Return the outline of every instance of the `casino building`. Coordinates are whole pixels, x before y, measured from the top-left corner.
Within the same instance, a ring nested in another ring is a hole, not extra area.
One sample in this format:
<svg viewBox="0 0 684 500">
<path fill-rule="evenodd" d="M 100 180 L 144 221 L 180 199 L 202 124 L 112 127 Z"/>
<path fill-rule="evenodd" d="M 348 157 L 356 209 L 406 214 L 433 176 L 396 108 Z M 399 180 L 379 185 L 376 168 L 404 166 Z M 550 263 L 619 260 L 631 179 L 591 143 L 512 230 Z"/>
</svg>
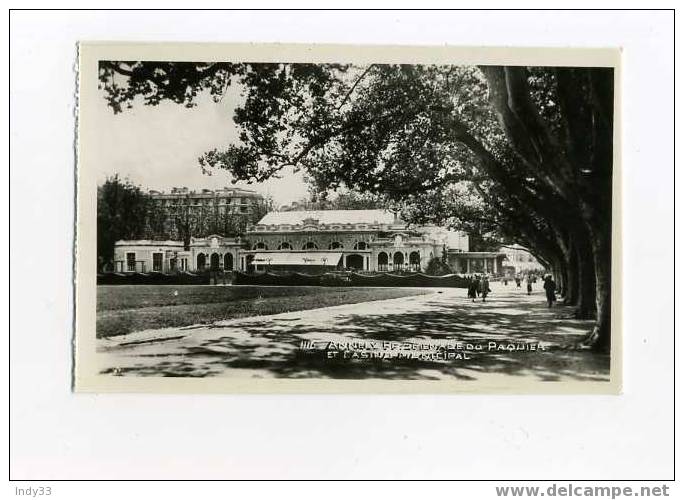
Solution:
<svg viewBox="0 0 684 500">
<path fill-rule="evenodd" d="M 189 248 L 184 248 L 182 241 L 124 240 L 115 243 L 114 270 L 118 272 L 161 272 L 218 270 L 265 271 L 293 271 L 315 273 L 332 270 L 383 271 L 423 271 L 433 257 L 442 258 L 443 252 L 463 252 L 468 250 L 468 237 L 463 233 L 450 231 L 434 226 L 410 227 L 393 213 L 385 210 L 323 210 L 319 211 L 300 211 L 270 212 L 256 224 L 249 227 L 244 237 L 224 237 L 220 235 L 210 235 L 205 238 L 191 238 Z"/>
<path fill-rule="evenodd" d="M 280 271 L 318 272 L 334 269 L 342 269 L 362 271 L 422 271 L 433 257 L 441 258 L 446 248 L 468 250 L 468 238 L 465 234 L 448 231 L 434 226 L 411 228 L 393 213 L 385 210 L 322 210 L 318 211 L 296 211 L 270 212 L 255 225 L 250 227 L 245 237 L 250 247 L 240 251 L 240 269 L 262 271 L 269 270 Z"/>
<path fill-rule="evenodd" d="M 384 210 L 296 210 L 270 212 L 256 224 L 249 227 L 245 235 L 236 237 L 226 237 L 216 234 L 201 238 L 192 238 L 188 248 L 180 241 L 162 241 L 150 240 L 118 241 L 115 245 L 114 270 L 118 272 L 173 272 L 180 271 L 199 272 L 207 270 L 258 272 L 272 271 L 316 274 L 333 270 L 354 270 L 359 272 L 394 271 L 424 271 L 432 258 L 445 258 L 455 272 L 461 274 L 485 273 L 502 274 L 507 261 L 505 252 L 470 252 L 468 235 L 434 226 L 412 227 L 400 219 L 395 213 Z"/>
</svg>

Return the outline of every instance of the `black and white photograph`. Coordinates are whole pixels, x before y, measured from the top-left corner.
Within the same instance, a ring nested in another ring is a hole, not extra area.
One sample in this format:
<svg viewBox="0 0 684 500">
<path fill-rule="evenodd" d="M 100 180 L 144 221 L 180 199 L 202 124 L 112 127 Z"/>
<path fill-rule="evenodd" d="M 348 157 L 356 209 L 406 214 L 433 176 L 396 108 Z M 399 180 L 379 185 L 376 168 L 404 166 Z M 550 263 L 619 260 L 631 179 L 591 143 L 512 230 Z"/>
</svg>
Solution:
<svg viewBox="0 0 684 500">
<path fill-rule="evenodd" d="M 9 494 L 19 498 L 339 498 L 674 497 L 676 493 L 676 362 L 684 354 L 675 329 L 678 283 L 675 216 L 676 74 L 674 9 L 554 9 L 547 6 L 444 9 L 304 8 L 192 8 L 172 1 L 163 10 L 123 4 L 115 10 L 11 9 L 9 45 L 9 235 L 5 263 L 9 294 L 8 366 Z"/>
<path fill-rule="evenodd" d="M 587 65 L 449 64 L 448 52 L 432 63 L 369 62 L 249 62 L 245 60 L 130 60 L 97 58 L 97 90 L 79 105 L 90 112 L 80 147 L 88 151 L 79 173 L 96 179 L 96 227 L 79 237 L 96 240 L 95 328 L 81 326 L 79 340 L 90 336 L 94 352 L 86 354 L 101 381 L 122 378 L 212 378 L 235 380 L 378 381 L 402 391 L 402 381 L 441 383 L 444 391 L 519 390 L 610 392 L 619 388 L 620 372 L 614 359 L 620 332 L 610 318 L 616 304 L 613 294 L 614 224 L 617 51 L 578 51 L 574 59 L 585 57 Z M 93 78 L 84 65 L 81 79 Z"/>
</svg>

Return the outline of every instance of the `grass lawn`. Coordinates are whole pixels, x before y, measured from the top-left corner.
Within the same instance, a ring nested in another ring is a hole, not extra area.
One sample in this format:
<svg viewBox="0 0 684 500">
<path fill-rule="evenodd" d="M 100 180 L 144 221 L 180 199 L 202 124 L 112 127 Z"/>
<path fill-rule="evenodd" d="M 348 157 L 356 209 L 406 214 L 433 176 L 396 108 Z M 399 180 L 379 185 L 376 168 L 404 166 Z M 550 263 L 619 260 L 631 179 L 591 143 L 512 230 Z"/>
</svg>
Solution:
<svg viewBox="0 0 684 500">
<path fill-rule="evenodd" d="M 364 302 L 433 293 L 432 289 L 388 288 L 311 287 L 228 286 L 123 285 L 112 286 L 102 285 L 97 287 L 97 317 L 96 334 L 98 338 L 121 335 L 140 330 L 205 324 L 227 319 L 272 314 L 345 304 Z"/>
</svg>

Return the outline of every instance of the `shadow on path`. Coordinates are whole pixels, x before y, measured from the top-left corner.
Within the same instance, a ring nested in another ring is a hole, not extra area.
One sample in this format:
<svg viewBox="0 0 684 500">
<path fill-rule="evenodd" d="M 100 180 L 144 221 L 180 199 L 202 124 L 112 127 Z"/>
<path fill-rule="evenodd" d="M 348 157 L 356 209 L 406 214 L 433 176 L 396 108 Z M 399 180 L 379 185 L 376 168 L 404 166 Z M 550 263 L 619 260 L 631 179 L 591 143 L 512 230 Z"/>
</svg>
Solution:
<svg viewBox="0 0 684 500">
<path fill-rule="evenodd" d="M 475 380 L 487 373 L 496 373 L 545 381 L 571 380 L 580 381 L 608 381 L 610 357 L 585 351 L 566 350 L 562 346 L 578 342 L 591 328 L 593 322 L 571 319 L 571 309 L 560 306 L 548 309 L 539 294 L 530 296 L 504 291 L 490 302 L 470 302 L 454 292 L 356 305 L 333 310 L 320 309 L 267 317 L 248 318 L 199 328 L 184 329 L 184 339 L 168 336 L 174 341 L 141 345 L 123 342 L 105 351 L 118 357 L 102 373 L 165 376 L 236 376 L 233 370 L 240 370 L 250 377 L 382 379 L 446 379 Z M 384 342 L 423 344 L 430 346 L 429 352 L 452 353 L 453 359 L 425 359 L 418 356 L 403 358 L 362 357 L 359 352 L 380 352 Z M 377 348 L 358 351 L 331 346 L 330 342 L 371 342 Z M 301 349 L 303 341 L 314 343 L 305 349 Z M 339 352 L 332 359 L 329 354 L 331 350 Z M 535 344 L 538 350 L 526 350 Z M 453 348 L 460 343 L 465 349 Z M 468 346 L 483 346 L 480 350 Z"/>
</svg>

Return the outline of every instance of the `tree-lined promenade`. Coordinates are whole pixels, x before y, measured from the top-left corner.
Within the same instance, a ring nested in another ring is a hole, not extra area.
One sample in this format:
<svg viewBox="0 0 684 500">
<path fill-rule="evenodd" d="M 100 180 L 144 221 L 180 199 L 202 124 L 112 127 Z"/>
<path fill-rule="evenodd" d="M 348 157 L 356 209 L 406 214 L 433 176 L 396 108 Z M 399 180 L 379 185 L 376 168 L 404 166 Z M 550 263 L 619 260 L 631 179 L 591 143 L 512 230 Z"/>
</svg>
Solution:
<svg viewBox="0 0 684 500">
<path fill-rule="evenodd" d="M 613 137 L 613 70 L 609 68 L 540 68 L 536 67 L 400 65 L 282 64 L 127 62 L 101 61 L 99 74 L 103 95 L 115 113 L 138 104 L 155 105 L 165 101 L 193 107 L 199 94 L 208 91 L 218 102 L 232 84 L 240 87 L 243 96 L 232 119 L 239 128 L 239 142 L 206 152 L 198 161 L 202 169 L 224 169 L 236 179 L 260 183 L 290 166 L 304 171 L 323 194 L 341 187 L 379 196 L 402 205 L 404 218 L 417 223 L 437 223 L 479 234 L 494 234 L 502 240 L 521 243 L 553 272 L 567 303 L 572 306 L 578 319 L 595 319 L 594 327 L 578 344 L 607 352 L 610 348 L 611 221 Z"/>
</svg>

